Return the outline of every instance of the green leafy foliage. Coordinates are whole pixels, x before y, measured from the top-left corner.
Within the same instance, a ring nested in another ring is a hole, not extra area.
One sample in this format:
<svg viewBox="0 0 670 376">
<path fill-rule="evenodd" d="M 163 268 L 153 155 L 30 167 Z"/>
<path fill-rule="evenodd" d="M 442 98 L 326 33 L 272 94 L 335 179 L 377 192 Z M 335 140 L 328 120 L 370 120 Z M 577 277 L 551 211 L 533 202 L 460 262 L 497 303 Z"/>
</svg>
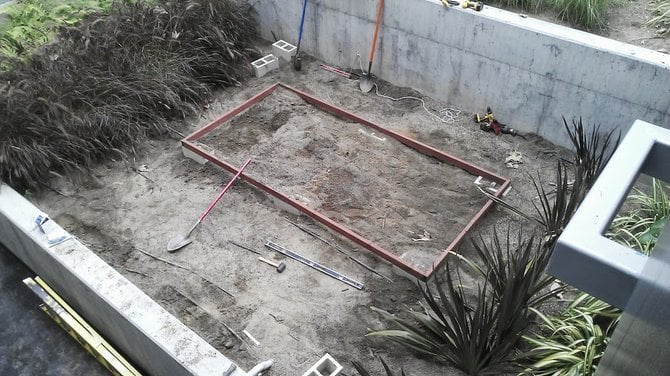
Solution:
<svg viewBox="0 0 670 376">
<path fill-rule="evenodd" d="M 656 242 L 667 222 L 670 215 L 670 199 L 667 192 L 670 187 L 663 185 L 662 181 L 653 178 L 651 193 L 648 194 L 638 189 L 634 189 L 635 194 L 630 195 L 627 199 L 627 202 L 633 209 L 623 214 L 618 215 L 613 221 L 607 234 L 608 237 L 630 247 L 638 250 L 647 255 L 651 253 Z"/>
<path fill-rule="evenodd" d="M 611 0 L 550 0 L 550 5 L 558 14 L 558 18 L 579 26 L 587 28 L 604 28 L 606 24 L 605 16 L 605 12 L 612 2 Z"/>
<path fill-rule="evenodd" d="M 226 85 L 239 85 L 239 80 L 250 73 L 247 62 L 258 55 L 251 47 L 256 35 L 248 7 L 228 0 L 178 0 L 156 5 L 116 3 L 108 15 L 92 17 L 78 27 L 64 28 L 57 42 L 43 47 L 26 62 L 16 61 L 12 70 L 0 74 L 0 130 L 0 179 L 18 189 L 37 188 L 50 174 L 89 167 L 99 160 L 135 151 L 133 147 L 148 137 L 166 132 L 169 121 L 195 114 L 208 98 L 213 88 Z"/>
<path fill-rule="evenodd" d="M 70 0 L 66 1 L 60 0 L 22 0 L 7 7 L 6 13 L 9 19 L 0 30 L 0 54 L 9 57 L 20 57 L 25 56 L 34 49 L 52 40 L 59 28 L 65 26 L 73 26 L 77 24 L 90 14 L 107 10 L 111 4 L 106 0 Z"/>
<path fill-rule="evenodd" d="M 598 364 L 621 314 L 619 310 L 582 292 L 560 315 L 549 317 L 534 309 L 532 310 L 542 321 L 540 328 L 544 335 L 539 334 L 523 337 L 532 349 L 519 357 L 529 363 L 529 367 L 521 374 L 539 376 L 589 376 L 594 374 Z"/>
<path fill-rule="evenodd" d="M 652 8 L 654 17 L 645 24 L 654 27 L 665 30 L 661 33 L 664 35 L 670 34 L 670 0 L 659 0 Z"/>
</svg>

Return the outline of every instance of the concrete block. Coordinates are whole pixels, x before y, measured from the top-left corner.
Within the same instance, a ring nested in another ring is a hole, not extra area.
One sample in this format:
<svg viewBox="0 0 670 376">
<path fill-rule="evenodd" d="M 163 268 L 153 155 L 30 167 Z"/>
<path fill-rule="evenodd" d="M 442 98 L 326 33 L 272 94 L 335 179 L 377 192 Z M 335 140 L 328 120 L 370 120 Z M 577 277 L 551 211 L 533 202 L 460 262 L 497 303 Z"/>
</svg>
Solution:
<svg viewBox="0 0 670 376">
<path fill-rule="evenodd" d="M 332 356 L 326 353 L 318 362 L 302 375 L 305 376 L 335 376 L 339 375 L 343 368 Z"/>
<path fill-rule="evenodd" d="M 269 54 L 251 63 L 254 70 L 256 77 L 258 78 L 262 77 L 270 71 L 275 69 L 279 69 L 279 62 L 277 57 L 272 54 Z"/>
<path fill-rule="evenodd" d="M 199 155 L 187 148 L 182 145 L 182 152 L 184 156 L 193 160 L 202 165 L 207 164 L 208 160 Z"/>
<path fill-rule="evenodd" d="M 273 54 L 278 57 L 282 58 L 287 61 L 291 61 L 292 57 L 297 53 L 297 47 L 283 40 L 280 40 L 272 44 Z"/>
</svg>

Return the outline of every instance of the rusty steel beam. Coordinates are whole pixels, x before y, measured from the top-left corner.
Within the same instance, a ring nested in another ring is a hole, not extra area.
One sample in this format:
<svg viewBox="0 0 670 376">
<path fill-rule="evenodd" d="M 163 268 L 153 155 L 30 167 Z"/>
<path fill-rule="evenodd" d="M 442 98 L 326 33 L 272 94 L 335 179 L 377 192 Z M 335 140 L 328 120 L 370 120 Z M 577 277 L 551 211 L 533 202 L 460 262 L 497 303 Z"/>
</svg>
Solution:
<svg viewBox="0 0 670 376">
<path fill-rule="evenodd" d="M 191 134 L 184 138 L 184 140 L 194 140 L 199 139 L 219 126 L 262 100 L 273 92 L 279 85 L 278 83 L 271 86 L 247 100 L 243 104 L 236 107 L 220 117 L 211 122 L 204 127 L 197 130 Z"/>
<path fill-rule="evenodd" d="M 343 109 L 327 103 L 311 95 L 281 83 L 276 83 L 185 138 L 181 141 L 183 147 L 197 154 L 221 168 L 234 174 L 239 172 L 235 165 L 230 164 L 198 146 L 195 141 L 262 100 L 280 87 L 296 94 L 309 103 L 320 109 L 330 113 L 338 117 L 350 120 L 372 128 L 423 154 L 462 169 L 476 176 L 482 176 L 500 185 L 494 196 L 501 197 L 510 184 L 509 180 L 472 164 L 427 145 L 382 127 Z M 493 200 L 488 200 L 459 233 L 456 237 L 438 257 L 429 268 L 424 269 L 404 260 L 386 249 L 336 221 L 269 186 L 242 172 L 240 178 L 260 190 L 278 199 L 305 214 L 316 221 L 388 261 L 413 276 L 425 281 L 429 278 L 443 265 L 447 258 L 461 242 L 472 228 L 476 225 L 493 204 Z"/>
</svg>

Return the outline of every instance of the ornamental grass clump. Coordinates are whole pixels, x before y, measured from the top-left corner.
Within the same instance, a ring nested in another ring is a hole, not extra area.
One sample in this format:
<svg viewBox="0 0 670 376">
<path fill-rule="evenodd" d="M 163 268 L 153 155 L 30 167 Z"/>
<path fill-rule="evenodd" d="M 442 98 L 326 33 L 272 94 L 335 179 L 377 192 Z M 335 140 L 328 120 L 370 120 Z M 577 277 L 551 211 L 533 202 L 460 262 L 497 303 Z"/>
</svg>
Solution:
<svg viewBox="0 0 670 376">
<path fill-rule="evenodd" d="M 0 179 L 18 189 L 37 188 L 51 175 L 90 167 L 97 161 L 135 151 L 134 147 L 147 138 L 168 131 L 168 122 L 195 114 L 206 102 L 216 87 L 239 84 L 250 72 L 247 63 L 259 55 L 251 47 L 256 35 L 248 7 L 226 0 L 178 0 L 161 3 L 115 4 L 108 15 L 90 18 L 80 26 L 64 29 L 59 35 L 58 41 L 41 48 L 26 61 L 18 61 L 8 57 L 0 57 L 13 66 L 11 70 L 0 74 L 0 155 Z"/>
<path fill-rule="evenodd" d="M 594 28 L 604 29 L 606 25 L 606 10 L 612 4 L 612 0 L 551 0 L 550 5 L 558 14 L 558 18 L 579 26 L 589 29 Z"/>
</svg>

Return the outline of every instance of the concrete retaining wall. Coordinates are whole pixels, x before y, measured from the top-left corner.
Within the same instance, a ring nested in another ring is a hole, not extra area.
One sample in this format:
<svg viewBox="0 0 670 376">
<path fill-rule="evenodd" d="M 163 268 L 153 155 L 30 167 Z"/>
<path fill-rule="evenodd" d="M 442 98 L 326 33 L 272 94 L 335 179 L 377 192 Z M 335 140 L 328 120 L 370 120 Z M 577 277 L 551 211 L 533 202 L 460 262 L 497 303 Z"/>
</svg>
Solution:
<svg viewBox="0 0 670 376">
<path fill-rule="evenodd" d="M 150 375 L 220 375 L 232 364 L 229 360 L 156 303 L 140 290 L 75 239 L 48 248 L 33 222 L 40 211 L 24 198 L 7 186 L 0 184 L 0 242 L 40 276 L 69 303 L 96 329 L 135 364 Z M 245 372 L 238 368 L 231 376 L 246 376 Z M 26 294 L 32 293 L 26 287 Z"/>
<path fill-rule="evenodd" d="M 588 123 L 599 123 L 604 131 L 618 126 L 624 135 L 634 120 L 639 119 L 670 128 L 670 55 L 641 48 L 487 6 L 480 12 L 454 7 L 446 9 L 437 0 L 386 0 L 373 73 L 396 85 L 412 87 L 425 94 L 472 112 L 482 112 L 490 105 L 498 119 L 523 131 L 536 133 L 557 144 L 568 146 L 561 118 L 581 117 Z M 308 0 L 305 26 L 301 50 L 334 65 L 350 67 L 359 53 L 366 70 L 376 14 L 377 0 Z M 271 30 L 281 39 L 296 44 L 302 0 L 249 1 L 256 11 L 262 38 L 273 40 Z"/>
</svg>

